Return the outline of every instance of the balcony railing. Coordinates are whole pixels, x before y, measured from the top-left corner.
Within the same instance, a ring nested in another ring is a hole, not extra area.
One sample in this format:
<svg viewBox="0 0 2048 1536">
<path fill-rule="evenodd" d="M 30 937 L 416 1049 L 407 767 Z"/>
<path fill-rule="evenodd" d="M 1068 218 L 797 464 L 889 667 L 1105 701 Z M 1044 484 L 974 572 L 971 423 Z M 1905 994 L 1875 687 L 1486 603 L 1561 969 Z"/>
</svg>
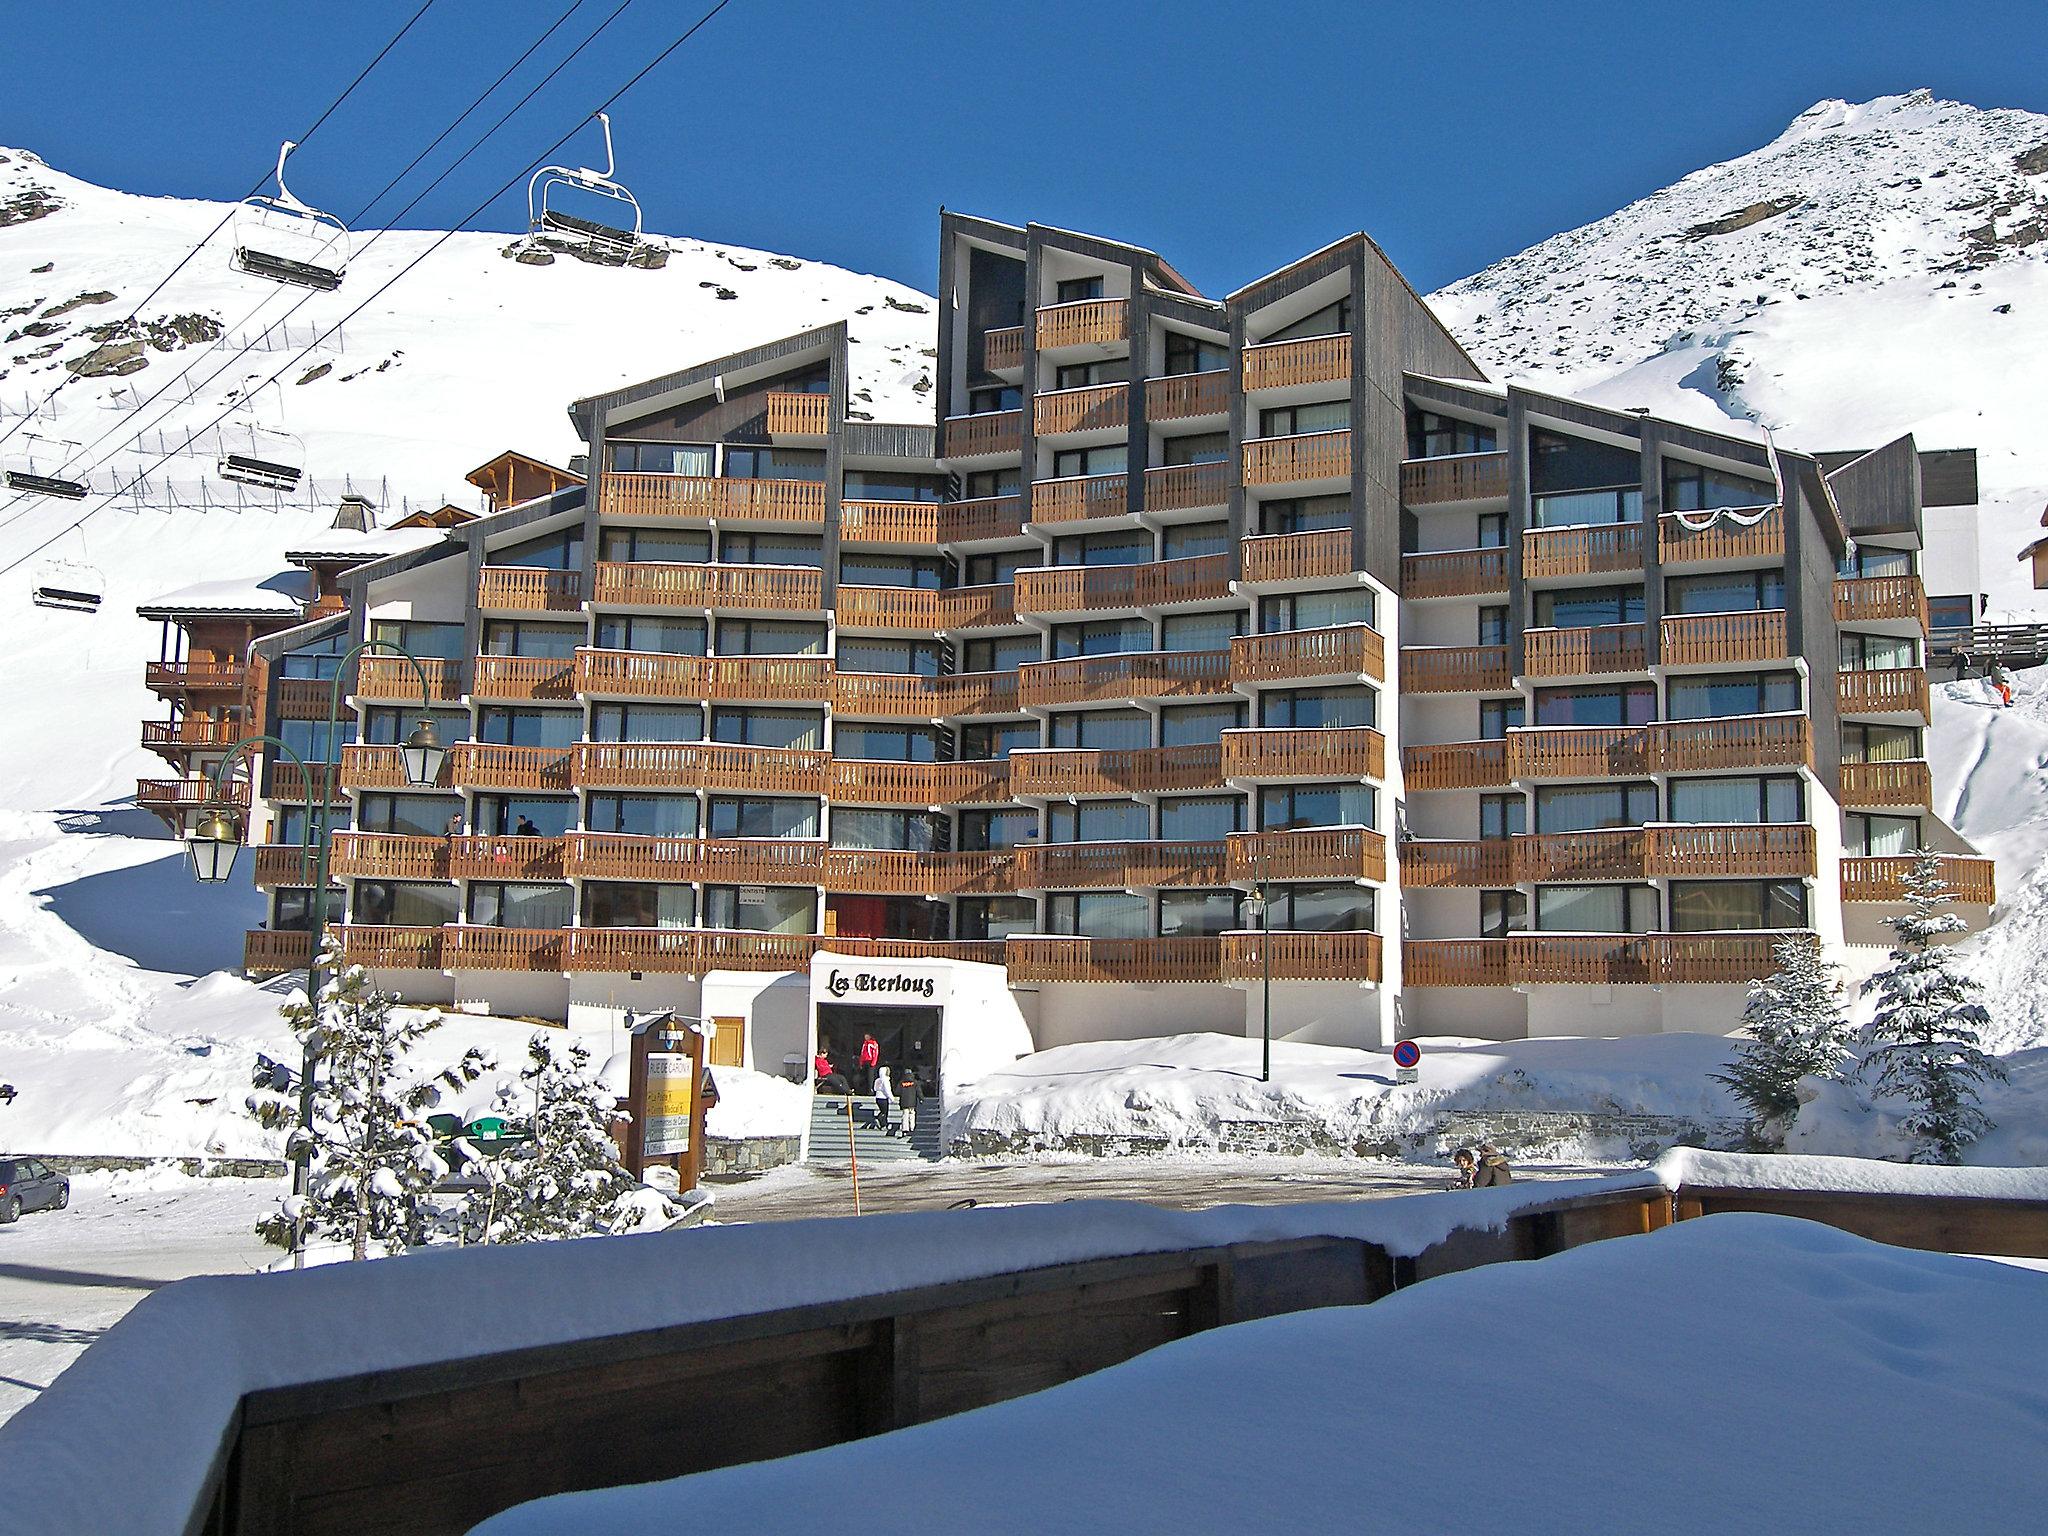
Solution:
<svg viewBox="0 0 2048 1536">
<path fill-rule="evenodd" d="M 937 590 L 911 588 L 840 586 L 835 597 L 835 616 L 840 628 L 871 628 L 922 631 L 949 631 L 979 627 L 1009 626 L 1016 623 L 1012 584 L 1001 583 Z"/>
<path fill-rule="evenodd" d="M 211 780 L 204 777 L 165 779 L 143 779 L 137 781 L 137 802 L 145 808 L 155 811 L 196 809 L 212 802 L 215 797 Z M 222 787 L 219 798 L 228 805 L 245 808 L 249 802 L 249 786 L 246 778 L 235 778 Z"/>
<path fill-rule="evenodd" d="M 1689 878 L 1695 876 L 1766 878 L 1812 877 L 1816 872 L 1816 834 L 1811 824 L 1666 824 L 1649 827 L 1645 834 L 1645 874 L 1651 878 Z"/>
<path fill-rule="evenodd" d="M 1117 939 L 1031 936 L 1010 938 L 1007 943 L 1006 961 L 1011 982 L 1148 982 L 1171 983 L 1215 982 L 1222 979 L 1221 938 L 1169 938 Z"/>
<path fill-rule="evenodd" d="M 1931 806 L 1932 787 L 1930 765 L 1922 759 L 1858 763 L 1846 762 L 1841 763 L 1840 800 L 1842 805 L 1852 807 L 1895 807 L 1925 808 Z"/>
<path fill-rule="evenodd" d="M 416 671 L 411 660 L 399 655 L 367 654 L 358 659 L 354 696 L 367 700 L 418 704 L 420 696 L 420 672 L 424 671 L 430 702 L 452 704 L 461 701 L 464 689 L 462 662 L 438 658 L 420 658 L 420 670 Z"/>
<path fill-rule="evenodd" d="M 493 790 L 514 790 L 565 791 L 571 787 L 571 753 L 569 749 L 472 742 L 457 744 L 448 750 L 447 764 L 451 780 L 458 787 Z"/>
<path fill-rule="evenodd" d="M 1215 370 L 1201 373 L 1174 375 L 1147 380 L 1145 387 L 1147 420 L 1153 422 L 1219 416 L 1228 413 L 1229 370 Z"/>
<path fill-rule="evenodd" d="M 340 787 L 345 790 L 412 789 L 399 746 L 394 745 L 352 745 L 343 746 L 339 774 Z M 274 799 L 287 802 L 304 796 L 291 793 L 297 786 L 296 770 L 289 763 L 275 763 L 272 768 L 271 793 Z M 452 748 L 441 766 L 434 788 L 446 789 L 453 785 L 454 752 Z"/>
<path fill-rule="evenodd" d="M 1404 888 L 1490 888 L 1514 885 L 1513 845 L 1505 838 L 1472 840 L 1404 840 L 1399 846 L 1399 870 Z"/>
<path fill-rule="evenodd" d="M 805 566 L 702 564 L 602 563 L 596 566 L 593 599 L 597 605 L 689 609 L 768 609 L 799 612 L 813 612 L 822 606 L 821 571 Z"/>
<path fill-rule="evenodd" d="M 1782 563 L 1785 551 L 1782 509 L 1773 507 L 1757 522 L 1745 525 L 1723 515 L 1703 529 L 1694 529 L 1677 513 L 1665 513 L 1658 521 L 1659 560 L 1662 564 L 1671 565 L 1712 561 L 1751 561 Z M 1684 517 L 1698 520 L 1708 514 L 1691 512 Z M 1752 515 L 1756 509 L 1743 509 L 1743 516 Z"/>
<path fill-rule="evenodd" d="M 283 886 L 310 887 L 314 882 L 315 864 L 303 844 L 258 844 L 250 849 L 254 859 L 254 884 L 260 889 L 273 889 Z"/>
<path fill-rule="evenodd" d="M 1222 737 L 1222 766 L 1226 779 L 1296 778 L 1381 779 L 1385 777 L 1385 738 L 1378 730 L 1361 727 L 1226 730 Z"/>
<path fill-rule="evenodd" d="M 1126 341 L 1129 330 L 1129 301 L 1124 299 L 1100 299 L 1041 306 L 1036 313 L 1036 347 L 1041 351 L 1073 346 L 1110 345 Z"/>
<path fill-rule="evenodd" d="M 1224 506 L 1229 500 L 1232 485 L 1229 464 L 1220 461 L 1150 468 L 1144 472 L 1142 490 L 1143 510 L 1155 513 L 1192 510 Z"/>
<path fill-rule="evenodd" d="M 407 926 L 351 924 L 341 930 L 343 964 L 371 969 L 441 969 L 444 928 L 437 926 Z"/>
<path fill-rule="evenodd" d="M 1512 684 L 1506 646 L 1401 647 L 1399 681 L 1401 693 L 1453 693 L 1507 690 Z"/>
<path fill-rule="evenodd" d="M 1351 431 L 1342 430 L 1247 441 L 1243 446 L 1243 483 L 1248 487 L 1346 478 L 1351 474 Z"/>
<path fill-rule="evenodd" d="M 1262 880 L 1358 880 L 1383 881 L 1386 877 L 1386 844 L 1383 835 L 1372 829 L 1353 827 L 1231 834 L 1226 840 L 1226 877 L 1234 884 L 1253 884 Z"/>
<path fill-rule="evenodd" d="M 1908 714 L 1926 719 L 1930 710 L 1930 689 L 1926 670 L 1919 668 L 1889 668 L 1837 672 L 1838 707 L 1843 714 Z"/>
<path fill-rule="evenodd" d="M 306 931 L 259 929 L 246 931 L 243 968 L 248 975 L 260 978 L 306 967 L 310 962 L 312 950 L 311 933 Z"/>
<path fill-rule="evenodd" d="M 1382 979 L 1382 939 L 1372 932 L 1307 932 L 1277 931 L 1266 934 L 1255 932 L 1230 933 L 1222 936 L 1222 969 L 1225 980 L 1250 982 L 1264 979 L 1378 982 Z"/>
<path fill-rule="evenodd" d="M 1010 758 L 1012 791 L 1020 798 L 1060 798 L 1071 795 L 1119 795 L 1223 788 L 1221 742 L 1141 749 L 1034 749 L 1017 752 Z"/>
<path fill-rule="evenodd" d="M 1317 629 L 1286 631 L 1233 638 L 1231 649 L 1231 678 L 1241 684 L 1308 678 L 1366 676 L 1378 680 L 1384 679 L 1384 647 L 1381 635 L 1366 625 L 1348 625 Z"/>
<path fill-rule="evenodd" d="M 1352 338 L 1348 333 L 1245 346 L 1242 351 L 1243 389 L 1247 392 L 1312 384 L 1349 383 L 1352 376 Z"/>
<path fill-rule="evenodd" d="M 1812 768 L 1811 724 L 1805 716 L 1788 714 L 1664 722 L 1635 727 L 1541 727 L 1511 730 L 1506 740 L 1412 746 L 1404 750 L 1404 776 L 1409 790 L 1501 787 L 1516 779 L 1621 777 L 1658 773 L 1709 772 L 1762 768 Z"/>
<path fill-rule="evenodd" d="M 450 839 L 443 837 L 345 832 L 334 835 L 330 855 L 330 873 L 338 879 L 448 880 L 450 876 Z"/>
<path fill-rule="evenodd" d="M 561 871 L 567 878 L 655 883 L 713 883 L 814 886 L 822 882 L 827 846 L 822 841 L 797 839 L 713 839 L 615 834 L 571 833 L 560 842 Z"/>
<path fill-rule="evenodd" d="M 1129 511 L 1128 497 L 1129 477 L 1124 471 L 1105 474 L 1068 477 L 1035 481 L 1031 488 L 1032 518 L 1034 523 L 1061 523 L 1122 516 Z"/>
<path fill-rule="evenodd" d="M 1403 555 L 1401 563 L 1401 596 L 1409 600 L 1502 594 L 1509 590 L 1507 549 L 1497 547 L 1424 552 Z"/>
<path fill-rule="evenodd" d="M 825 514 L 826 490 L 822 482 L 614 472 L 603 475 L 601 486 L 601 511 L 607 516 L 646 518 L 715 519 L 821 525 Z"/>
<path fill-rule="evenodd" d="M 993 374 L 1021 369 L 1023 365 L 1025 332 L 1022 326 L 988 329 L 984 334 L 984 366 Z"/>
<path fill-rule="evenodd" d="M 1922 579 L 1916 575 L 1836 579 L 1834 590 L 1834 609 L 1838 623 L 1861 623 L 1887 621 L 1902 621 L 1916 624 L 1923 632 L 1928 626 L 1928 610 Z"/>
<path fill-rule="evenodd" d="M 1023 414 L 1020 408 L 950 417 L 943 423 L 942 456 L 949 459 L 1016 455 L 1022 448 Z"/>
<path fill-rule="evenodd" d="M 564 879 L 564 838 L 555 837 L 502 835 L 462 835 L 447 840 L 446 869 L 454 879 L 497 881 L 548 881 Z"/>
<path fill-rule="evenodd" d="M 1499 938 L 1404 941 L 1403 982 L 1411 986 L 1489 987 L 1532 984 L 1595 985 L 1694 983 L 1740 985 L 1769 974 L 1775 967 L 1773 945 L 1793 931 L 1637 935 L 1522 934 Z"/>
<path fill-rule="evenodd" d="M 584 787 L 672 789 L 682 787 L 816 796 L 823 793 L 832 762 L 826 751 L 716 743 L 583 743 L 572 749 L 573 782 Z"/>
<path fill-rule="evenodd" d="M 581 649 L 576 652 L 574 686 L 577 692 L 602 696 L 644 699 L 827 703 L 834 698 L 834 676 L 831 658 L 815 656 L 744 656 L 712 658 L 644 652 Z"/>
<path fill-rule="evenodd" d="M 527 929 L 484 926 L 449 925 L 442 928 L 441 965 L 446 970 L 538 971 L 559 973 L 565 970 L 567 933 L 564 929 Z"/>
<path fill-rule="evenodd" d="M 821 883 L 831 893 L 947 896 L 1015 893 L 1018 883 L 1015 854 L 1009 850 L 931 852 L 834 848 L 826 851 Z"/>
<path fill-rule="evenodd" d="M 919 763 L 841 759 L 830 763 L 829 796 L 836 803 L 924 807 L 1003 805 L 1012 801 L 1009 761 L 1002 760 Z"/>
<path fill-rule="evenodd" d="M 825 393 L 772 391 L 767 394 L 766 413 L 766 427 L 770 436 L 825 436 L 830 428 L 830 397 Z"/>
<path fill-rule="evenodd" d="M 280 678 L 275 682 L 275 718 L 285 720 L 325 720 L 333 701 L 332 679 Z"/>
<path fill-rule="evenodd" d="M 1841 862 L 1842 901 L 1855 903 L 1878 902 L 1903 903 L 1908 891 L 1908 878 L 1917 859 L 1911 856 L 1882 856 L 1878 857 L 1845 857 Z M 1996 895 L 1993 861 L 1986 858 L 1946 855 L 1939 859 L 1941 876 L 1954 893 L 1953 900 L 1964 904 L 1989 906 L 1995 903 Z"/>
<path fill-rule="evenodd" d="M 1242 541 L 1243 579 L 1248 582 L 1269 582 L 1323 579 L 1349 575 L 1353 570 L 1351 534 L 1347 528 L 1309 532 L 1248 537 Z"/>
<path fill-rule="evenodd" d="M 1473 742 L 1413 745 L 1403 749 L 1403 772 L 1406 788 L 1412 791 L 1506 787 L 1512 780 L 1508 765 L 1508 742 L 1504 739 Z"/>
<path fill-rule="evenodd" d="M 1507 454 L 1503 451 L 1482 452 L 1404 461 L 1401 471 L 1402 501 L 1409 506 L 1505 498 L 1508 490 Z"/>
<path fill-rule="evenodd" d="M 578 612 L 582 601 L 582 577 L 581 572 L 519 567 L 487 567 L 479 574 L 478 607 L 484 610 L 527 612 Z"/>
<path fill-rule="evenodd" d="M 1043 392 L 1034 397 L 1034 432 L 1040 436 L 1127 429 L 1128 424 L 1129 385 L 1122 382 Z"/>
<path fill-rule="evenodd" d="M 247 667 L 241 661 L 228 662 L 153 662 L 146 665 L 145 677 L 147 688 L 162 694 L 172 694 L 189 691 L 241 691 L 247 680 Z"/>
<path fill-rule="evenodd" d="M 142 725 L 141 745 L 176 761 L 192 751 L 210 748 L 223 748 L 234 745 L 250 728 L 240 721 L 214 720 L 188 716 L 178 721 L 146 721 Z"/>
<path fill-rule="evenodd" d="M 1022 496 L 1012 494 L 943 504 L 939 508 L 938 540 L 946 544 L 1010 538 L 1021 534 L 1026 523 Z"/>
<path fill-rule="evenodd" d="M 1524 671 L 1531 677 L 1550 678 L 1646 671 L 1646 631 L 1641 623 L 1568 628 L 1531 628 L 1524 631 Z"/>
<path fill-rule="evenodd" d="M 1020 669 L 1019 701 L 1024 707 L 1229 693 L 1231 651 L 1205 651 L 1124 653 L 1023 664 Z"/>
<path fill-rule="evenodd" d="M 475 699 L 491 701 L 570 701 L 576 697 L 576 664 L 574 658 L 496 655 L 485 654 L 474 659 L 470 692 Z"/>
<path fill-rule="evenodd" d="M 1122 566 L 1064 566 L 1025 568 L 1015 572 L 1015 607 L 1021 612 L 1056 613 L 1153 608 L 1225 598 L 1230 595 L 1229 561 L 1225 555 L 1209 555 Z"/>
<path fill-rule="evenodd" d="M 1137 889 L 1153 887 L 1214 887 L 1224 884 L 1225 844 L 1220 840 L 1199 841 L 1143 841 L 1030 845 L 1017 849 L 1016 882 L 1022 889 Z"/>
<path fill-rule="evenodd" d="M 957 716 L 1007 714 L 1018 711 L 1016 673 L 1005 671 L 927 677 L 890 674 L 837 673 L 832 680 L 832 702 L 835 713 L 909 719 L 939 719 Z"/>
<path fill-rule="evenodd" d="M 1749 612 L 1713 613 L 1667 617 L 1662 620 L 1660 659 L 1665 666 L 1711 665 L 1743 665 L 1787 659 L 1786 613 L 1781 609 Z"/>
<path fill-rule="evenodd" d="M 842 544 L 906 544 L 922 546 L 941 542 L 940 521 L 942 511 L 951 510 L 933 502 L 887 501 L 843 501 L 839 511 L 838 530 Z"/>
<path fill-rule="evenodd" d="M 1632 522 L 1531 529 L 1523 533 L 1523 572 L 1525 579 L 1565 578 L 1611 573 L 1640 573 L 1643 568 L 1643 525 Z"/>
</svg>

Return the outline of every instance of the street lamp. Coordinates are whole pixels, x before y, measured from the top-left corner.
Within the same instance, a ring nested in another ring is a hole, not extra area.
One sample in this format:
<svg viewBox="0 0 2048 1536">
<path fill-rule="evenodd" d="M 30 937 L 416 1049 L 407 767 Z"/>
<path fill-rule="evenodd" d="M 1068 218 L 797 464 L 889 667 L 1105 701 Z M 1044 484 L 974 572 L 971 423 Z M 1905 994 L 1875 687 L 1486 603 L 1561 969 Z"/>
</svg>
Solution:
<svg viewBox="0 0 2048 1536">
<path fill-rule="evenodd" d="M 228 880 L 240 846 L 241 834 L 231 814 L 224 806 L 213 804 L 205 808 L 200 819 L 186 838 L 186 848 L 195 879 L 201 883 L 216 884 Z"/>
<path fill-rule="evenodd" d="M 407 782 L 414 787 L 433 787 L 447 755 L 440 743 L 432 718 L 424 718 L 409 735 L 401 750 Z"/>
<path fill-rule="evenodd" d="M 1262 1059 L 1261 1082 L 1271 1081 L 1271 978 L 1270 913 L 1267 879 L 1262 865 L 1254 894 L 1246 899 L 1247 914 L 1257 919 L 1261 937 L 1260 949 L 1262 973 Z"/>
</svg>

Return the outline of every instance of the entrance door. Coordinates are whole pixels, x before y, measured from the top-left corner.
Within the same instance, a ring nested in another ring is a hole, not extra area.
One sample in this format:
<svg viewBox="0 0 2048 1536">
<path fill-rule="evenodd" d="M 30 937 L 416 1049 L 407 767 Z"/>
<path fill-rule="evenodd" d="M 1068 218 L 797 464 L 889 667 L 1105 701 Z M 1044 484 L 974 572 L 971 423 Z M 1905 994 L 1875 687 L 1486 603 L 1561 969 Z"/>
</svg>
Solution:
<svg viewBox="0 0 2048 1536">
<path fill-rule="evenodd" d="M 741 1017 L 723 1016 L 712 1019 L 716 1031 L 708 1044 L 708 1063 L 715 1066 L 739 1067 L 743 1065 L 745 1020 Z"/>
<path fill-rule="evenodd" d="M 892 1079 L 900 1081 L 906 1070 L 915 1072 L 927 1092 L 937 1093 L 943 1009 L 936 1007 L 887 1007 L 819 1003 L 817 1010 L 818 1045 L 861 1092 L 867 1088 L 867 1078 L 858 1070 L 859 1051 L 864 1038 L 872 1033 L 880 1049 L 879 1064 L 889 1067 Z"/>
</svg>

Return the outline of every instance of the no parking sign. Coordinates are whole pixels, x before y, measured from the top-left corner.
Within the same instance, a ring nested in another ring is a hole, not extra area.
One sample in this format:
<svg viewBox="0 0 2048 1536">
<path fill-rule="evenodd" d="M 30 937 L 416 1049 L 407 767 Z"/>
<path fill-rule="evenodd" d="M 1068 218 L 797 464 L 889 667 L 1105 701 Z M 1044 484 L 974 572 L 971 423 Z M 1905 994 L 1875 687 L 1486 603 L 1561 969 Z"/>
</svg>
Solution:
<svg viewBox="0 0 2048 1536">
<path fill-rule="evenodd" d="M 1392 1056 L 1397 1069 L 1397 1085 L 1415 1084 L 1418 1080 L 1417 1068 L 1421 1057 L 1420 1047 L 1412 1040 L 1401 1040 L 1393 1046 Z"/>
</svg>

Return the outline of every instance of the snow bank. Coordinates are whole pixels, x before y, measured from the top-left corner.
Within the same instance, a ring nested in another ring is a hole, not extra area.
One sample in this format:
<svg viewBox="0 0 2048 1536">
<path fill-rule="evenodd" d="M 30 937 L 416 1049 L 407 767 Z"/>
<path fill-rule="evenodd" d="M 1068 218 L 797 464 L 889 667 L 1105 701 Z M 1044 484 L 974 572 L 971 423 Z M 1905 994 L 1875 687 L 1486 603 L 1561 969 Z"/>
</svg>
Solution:
<svg viewBox="0 0 2048 1536">
<path fill-rule="evenodd" d="M 719 1095 L 717 1103 L 707 1113 L 706 1136 L 721 1139 L 800 1136 L 810 1123 L 812 1093 L 807 1086 L 767 1074 L 734 1067 L 713 1066 L 711 1070 Z"/>
<path fill-rule="evenodd" d="M 1971 1259 L 1895 1250 L 1808 1223 L 1731 1214 L 1682 1224 L 1634 1241 L 1597 1243 L 1536 1264 L 1493 1266 L 1437 1279 L 1369 1306 L 1300 1313 L 1213 1330 L 1057 1388 L 869 1440 L 671 1481 L 556 1497 L 508 1511 L 477 1528 L 490 1536 L 624 1536 L 685 1528 L 810 1536 L 887 1489 L 988 1536 L 1103 1532 L 1181 1536 L 1266 1531 L 1670 1532 L 2019 1529 L 2048 1492 L 2047 1414 L 2029 1341 L 2048 1329 L 2048 1279 Z"/>
<path fill-rule="evenodd" d="M 1978 1167 L 1956 1168 L 1901 1164 L 1861 1158 L 1805 1155 L 1747 1155 L 1676 1148 L 1659 1157 L 1652 1169 L 1667 1188 L 1676 1190 L 1685 1185 L 1711 1188 L 2048 1201 L 2048 1167 Z"/>
</svg>

